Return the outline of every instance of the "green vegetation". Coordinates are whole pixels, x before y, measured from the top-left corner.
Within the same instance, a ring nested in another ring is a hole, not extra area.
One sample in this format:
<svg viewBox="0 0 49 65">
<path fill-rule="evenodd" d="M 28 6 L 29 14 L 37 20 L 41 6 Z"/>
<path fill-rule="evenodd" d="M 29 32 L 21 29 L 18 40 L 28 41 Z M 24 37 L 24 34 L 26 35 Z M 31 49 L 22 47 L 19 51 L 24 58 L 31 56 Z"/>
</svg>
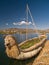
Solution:
<svg viewBox="0 0 49 65">
<path fill-rule="evenodd" d="M 41 39 L 37 38 L 33 39 L 28 41 L 20 46 L 22 48 L 20 49 L 25 49 L 30 47 L 34 45 L 35 44 L 39 43 L 44 37 L 39 38 Z"/>
</svg>

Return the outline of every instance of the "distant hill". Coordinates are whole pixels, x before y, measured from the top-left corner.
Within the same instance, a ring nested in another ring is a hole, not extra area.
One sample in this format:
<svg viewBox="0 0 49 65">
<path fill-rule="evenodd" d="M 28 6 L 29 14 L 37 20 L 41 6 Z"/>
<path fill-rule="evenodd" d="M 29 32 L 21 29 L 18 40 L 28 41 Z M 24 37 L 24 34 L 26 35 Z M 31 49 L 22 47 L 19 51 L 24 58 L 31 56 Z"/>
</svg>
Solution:
<svg viewBox="0 0 49 65">
<path fill-rule="evenodd" d="M 21 33 L 27 33 L 25 32 L 30 33 L 36 33 L 36 30 L 32 29 L 28 29 L 18 28 L 7 28 L 9 29 L 0 30 L 0 34 L 10 34 L 19 33 L 23 34 Z M 43 33 L 49 33 L 49 29 L 45 30 L 38 30 L 38 32 Z"/>
</svg>

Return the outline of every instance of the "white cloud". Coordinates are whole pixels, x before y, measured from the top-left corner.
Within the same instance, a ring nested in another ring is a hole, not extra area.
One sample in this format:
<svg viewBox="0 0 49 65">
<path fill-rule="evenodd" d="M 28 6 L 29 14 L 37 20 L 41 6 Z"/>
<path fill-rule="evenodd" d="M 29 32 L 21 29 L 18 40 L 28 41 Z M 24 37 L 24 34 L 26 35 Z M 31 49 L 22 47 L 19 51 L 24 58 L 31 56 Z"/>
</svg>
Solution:
<svg viewBox="0 0 49 65">
<path fill-rule="evenodd" d="M 15 21 L 14 23 L 13 21 L 13 25 L 16 25 Z"/>
<path fill-rule="evenodd" d="M 30 25 L 32 23 L 30 22 L 21 21 L 19 25 L 25 24 L 26 25 Z"/>
<path fill-rule="evenodd" d="M 8 25 L 8 23 L 5 24 Z"/>
<path fill-rule="evenodd" d="M 32 24 L 30 21 L 29 24 Z"/>
<path fill-rule="evenodd" d="M 31 24 L 34 25 L 35 25 L 35 23 Z"/>
<path fill-rule="evenodd" d="M 13 21 L 13 25 L 18 25 L 18 23 L 14 22 Z"/>
<path fill-rule="evenodd" d="M 33 23 L 29 22 L 22 21 L 17 23 L 15 22 L 13 22 L 13 25 L 24 25 L 22 24 L 29 25 Z"/>
</svg>

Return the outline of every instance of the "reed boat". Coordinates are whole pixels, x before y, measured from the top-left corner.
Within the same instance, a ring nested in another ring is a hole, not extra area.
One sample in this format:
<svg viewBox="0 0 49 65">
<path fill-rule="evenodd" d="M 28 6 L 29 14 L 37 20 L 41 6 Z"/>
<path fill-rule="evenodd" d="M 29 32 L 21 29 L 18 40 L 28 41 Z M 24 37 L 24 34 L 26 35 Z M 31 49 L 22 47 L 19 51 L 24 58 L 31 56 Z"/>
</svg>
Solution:
<svg viewBox="0 0 49 65">
<path fill-rule="evenodd" d="M 37 44 L 36 41 L 33 45 L 33 42 L 30 41 L 32 40 L 36 40 L 37 38 L 30 39 L 23 42 L 18 45 L 14 37 L 10 35 L 7 35 L 5 38 L 5 42 L 6 52 L 7 56 L 11 58 L 16 59 L 22 60 L 27 59 L 33 57 L 41 51 L 42 47 L 44 44 L 46 40 L 46 37 L 41 37 L 40 39 L 42 40 L 37 39 L 39 40 Z M 30 42 L 32 43 L 28 43 L 30 44 L 29 45 L 31 44 L 31 46 L 29 46 L 28 45 L 27 43 Z M 25 47 L 28 46 L 28 47 L 29 48 Z M 23 48 L 24 47 L 24 50 Z M 25 44 L 25 45 L 24 45 L 24 44 Z"/>
<path fill-rule="evenodd" d="M 27 11 L 29 10 L 29 11 L 33 24 L 31 24 L 35 27 L 37 34 L 38 32 L 38 37 L 33 38 L 31 39 L 27 39 L 27 32 L 26 35 L 26 40 L 22 42 L 19 44 L 16 43 L 18 42 L 14 39 L 16 38 L 11 35 L 7 35 L 4 40 L 6 42 L 4 44 L 6 49 L 6 53 L 8 57 L 15 59 L 23 60 L 26 59 L 33 57 L 38 54 L 41 50 L 47 38 L 46 35 L 40 35 L 35 24 L 33 20 L 33 18 L 30 11 L 28 5 L 27 6 Z M 28 25 L 28 12 L 27 13 L 27 20 L 26 24 Z M 26 29 L 26 31 L 27 31 L 27 30 Z"/>
</svg>

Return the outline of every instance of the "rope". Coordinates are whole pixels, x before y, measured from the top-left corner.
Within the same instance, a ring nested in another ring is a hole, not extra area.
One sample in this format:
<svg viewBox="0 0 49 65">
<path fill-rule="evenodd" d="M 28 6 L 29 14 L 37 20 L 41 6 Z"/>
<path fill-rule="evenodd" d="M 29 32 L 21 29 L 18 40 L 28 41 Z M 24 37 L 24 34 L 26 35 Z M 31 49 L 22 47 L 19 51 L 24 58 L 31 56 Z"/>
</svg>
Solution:
<svg viewBox="0 0 49 65">
<path fill-rule="evenodd" d="M 32 20 L 33 24 L 32 24 L 34 27 L 38 35 L 38 36 L 40 40 L 40 35 L 35 24 L 32 16 L 29 8 L 27 4 L 28 11 Z"/>
</svg>

